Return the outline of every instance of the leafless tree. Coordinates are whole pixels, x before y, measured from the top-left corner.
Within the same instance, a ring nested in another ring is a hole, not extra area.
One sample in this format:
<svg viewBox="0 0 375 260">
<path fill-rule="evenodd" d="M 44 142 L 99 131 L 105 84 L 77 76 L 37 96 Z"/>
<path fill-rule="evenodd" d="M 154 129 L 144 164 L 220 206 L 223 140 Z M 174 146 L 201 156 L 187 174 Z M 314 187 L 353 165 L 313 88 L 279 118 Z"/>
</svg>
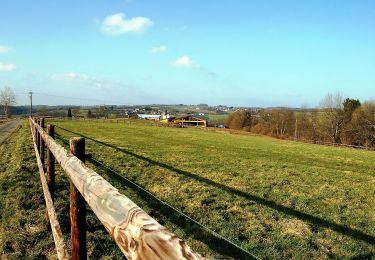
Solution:
<svg viewBox="0 0 375 260">
<path fill-rule="evenodd" d="M 290 135 L 293 134 L 294 127 L 295 125 L 295 118 L 293 110 L 289 108 L 279 108 L 277 109 L 272 109 L 271 112 L 271 125 L 273 134 L 280 136 Z"/>
<path fill-rule="evenodd" d="M 75 108 L 73 109 L 72 110 L 72 115 L 75 117 L 79 117 L 80 113 L 80 108 Z"/>
<path fill-rule="evenodd" d="M 340 137 L 342 129 L 344 124 L 343 101 L 344 99 L 341 93 L 338 92 L 333 94 L 331 93 L 327 94 L 325 98 L 321 101 L 320 106 L 322 109 L 320 120 L 320 128 L 323 135 L 329 138 L 332 142 L 336 143 L 340 143 L 341 141 Z"/>
<path fill-rule="evenodd" d="M 10 107 L 14 105 L 16 102 L 16 97 L 13 91 L 10 87 L 5 87 L 4 89 L 0 90 L 0 105 L 2 108 L 6 117 L 9 117 L 10 115 Z"/>
<path fill-rule="evenodd" d="M 226 124 L 229 128 L 234 129 L 243 130 L 244 128 L 248 128 L 250 129 L 253 123 L 252 112 L 248 110 L 239 110 L 237 111 L 232 113 L 228 116 L 226 120 Z"/>
</svg>

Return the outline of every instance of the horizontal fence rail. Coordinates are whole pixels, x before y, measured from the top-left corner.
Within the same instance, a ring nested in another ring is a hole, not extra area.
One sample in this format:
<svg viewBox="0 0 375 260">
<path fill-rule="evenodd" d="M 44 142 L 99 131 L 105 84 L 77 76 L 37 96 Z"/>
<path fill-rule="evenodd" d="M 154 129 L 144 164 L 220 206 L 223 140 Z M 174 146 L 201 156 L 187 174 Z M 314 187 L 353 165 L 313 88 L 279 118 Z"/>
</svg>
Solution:
<svg viewBox="0 0 375 260">
<path fill-rule="evenodd" d="M 31 131 L 36 138 L 37 142 L 33 147 L 45 149 L 41 145 L 46 145 L 50 153 L 52 153 L 56 161 L 60 164 L 72 183 L 107 230 L 127 259 L 202 259 L 202 256 L 192 251 L 188 245 L 161 225 L 127 197 L 121 193 L 108 182 L 93 170 L 89 168 L 79 159 L 71 153 L 68 153 L 63 147 L 56 143 L 52 137 L 45 132 L 43 128 L 30 118 Z M 42 162 L 39 157 L 38 148 L 36 150 L 38 165 L 43 171 Z M 49 201 L 52 201 L 51 196 L 49 196 Z"/>
</svg>

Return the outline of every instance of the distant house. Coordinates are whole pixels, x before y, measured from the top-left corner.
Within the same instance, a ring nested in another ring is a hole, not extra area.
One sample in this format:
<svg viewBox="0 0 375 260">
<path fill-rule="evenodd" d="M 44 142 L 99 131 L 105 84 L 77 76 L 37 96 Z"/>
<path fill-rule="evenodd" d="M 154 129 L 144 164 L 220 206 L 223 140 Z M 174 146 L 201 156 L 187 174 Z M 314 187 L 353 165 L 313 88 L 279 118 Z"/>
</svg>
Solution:
<svg viewBox="0 0 375 260">
<path fill-rule="evenodd" d="M 162 113 L 160 119 L 161 120 L 168 120 L 170 117 L 169 113 L 167 112 L 169 111 L 166 111 Z"/>
<path fill-rule="evenodd" d="M 148 114 L 138 114 L 138 118 L 140 119 L 149 120 L 160 120 L 161 116 L 162 115 Z"/>
</svg>

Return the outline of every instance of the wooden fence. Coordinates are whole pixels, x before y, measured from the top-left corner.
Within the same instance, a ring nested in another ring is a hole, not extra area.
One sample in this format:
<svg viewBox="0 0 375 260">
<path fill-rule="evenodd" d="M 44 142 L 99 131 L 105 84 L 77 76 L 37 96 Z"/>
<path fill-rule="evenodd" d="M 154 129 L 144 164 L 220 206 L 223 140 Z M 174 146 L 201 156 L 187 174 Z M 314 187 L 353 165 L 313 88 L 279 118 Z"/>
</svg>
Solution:
<svg viewBox="0 0 375 260">
<path fill-rule="evenodd" d="M 85 139 L 81 137 L 70 138 L 70 153 L 54 141 L 54 126 L 48 124 L 46 133 L 44 129 L 44 118 L 36 120 L 29 118 L 30 127 L 33 139 L 36 157 L 49 219 L 57 253 L 59 259 L 87 259 L 86 238 L 86 203 L 102 223 L 127 259 L 203 259 L 200 255 L 192 251 L 189 246 L 151 217 L 128 198 L 115 188 L 98 174 L 84 164 L 85 154 Z M 70 210 L 71 232 L 71 255 L 69 255 L 61 230 L 54 207 L 55 173 L 55 159 L 70 179 Z M 45 148 L 47 148 L 47 158 L 45 158 Z"/>
</svg>

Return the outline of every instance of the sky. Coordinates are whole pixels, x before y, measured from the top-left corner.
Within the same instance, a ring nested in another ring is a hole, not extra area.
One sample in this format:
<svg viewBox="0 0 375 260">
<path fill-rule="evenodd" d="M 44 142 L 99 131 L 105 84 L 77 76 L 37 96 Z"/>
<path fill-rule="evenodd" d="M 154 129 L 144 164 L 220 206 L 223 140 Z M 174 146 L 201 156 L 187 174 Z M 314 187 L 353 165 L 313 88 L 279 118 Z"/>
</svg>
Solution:
<svg viewBox="0 0 375 260">
<path fill-rule="evenodd" d="M 0 89 L 6 86 L 12 87 L 17 96 L 17 103 L 21 105 L 29 102 L 27 92 L 33 91 L 34 104 L 56 105 L 67 104 L 97 105 L 102 104 L 194 104 L 205 103 L 210 105 L 315 107 L 328 92 L 340 92 L 344 95 L 364 101 L 375 97 L 375 0 L 316 0 L 312 1 L 268 0 L 222 0 L 83 0 L 79 1 L 23 0 L 0 0 Z"/>
</svg>

